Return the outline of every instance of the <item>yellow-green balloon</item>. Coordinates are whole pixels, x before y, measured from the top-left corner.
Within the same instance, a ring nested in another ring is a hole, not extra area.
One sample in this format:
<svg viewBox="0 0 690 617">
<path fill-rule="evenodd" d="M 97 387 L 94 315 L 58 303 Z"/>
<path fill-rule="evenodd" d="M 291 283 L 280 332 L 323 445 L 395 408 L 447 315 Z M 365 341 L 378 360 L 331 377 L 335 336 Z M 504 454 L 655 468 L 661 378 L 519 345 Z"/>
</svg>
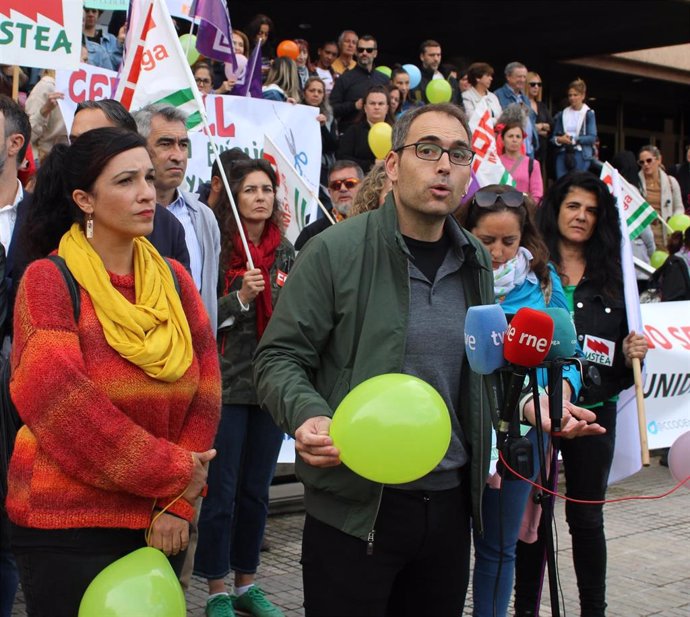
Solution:
<svg viewBox="0 0 690 617">
<path fill-rule="evenodd" d="M 197 62 L 200 56 L 200 55 L 196 48 L 196 36 L 192 34 L 187 33 L 179 37 L 180 42 L 183 50 L 185 52 L 188 63 L 191 66 Z"/>
<path fill-rule="evenodd" d="M 390 67 L 383 65 L 376 67 L 375 71 L 376 70 L 382 73 L 388 77 L 390 78 L 392 73 L 392 71 Z"/>
<path fill-rule="evenodd" d="M 653 252 L 650 258 L 650 265 L 656 269 L 657 269 L 663 265 L 668 257 L 667 251 L 657 250 Z"/>
<path fill-rule="evenodd" d="M 431 103 L 439 103 L 448 102 L 451 100 L 452 90 L 450 83 L 444 79 L 432 79 L 428 84 L 426 88 L 426 94 L 427 100 Z"/>
<path fill-rule="evenodd" d="M 357 474 L 375 482 L 387 484 L 397 484 L 416 480 L 433 470 L 443 458 L 449 446 L 451 434 L 451 424 L 448 410 L 443 399 L 433 387 L 415 376 L 394 373 L 376 376 L 356 386 L 342 401 L 335 412 L 330 431 L 335 446 L 339 449 L 342 462 Z"/>
<path fill-rule="evenodd" d="M 377 159 L 384 159 L 392 147 L 392 128 L 387 122 L 379 122 L 372 125 L 368 134 L 368 143 L 371 150 Z"/>
<path fill-rule="evenodd" d="M 154 548 L 146 547 L 137 550 L 114 562 L 101 571 L 89 585 L 81 601 L 78 617 L 186 617 L 186 606 L 184 594 L 177 578 L 168 560 L 162 552 Z"/>
<path fill-rule="evenodd" d="M 668 219 L 667 223 L 673 231 L 677 231 L 684 232 L 690 225 L 690 216 L 683 214 L 675 214 Z"/>
</svg>

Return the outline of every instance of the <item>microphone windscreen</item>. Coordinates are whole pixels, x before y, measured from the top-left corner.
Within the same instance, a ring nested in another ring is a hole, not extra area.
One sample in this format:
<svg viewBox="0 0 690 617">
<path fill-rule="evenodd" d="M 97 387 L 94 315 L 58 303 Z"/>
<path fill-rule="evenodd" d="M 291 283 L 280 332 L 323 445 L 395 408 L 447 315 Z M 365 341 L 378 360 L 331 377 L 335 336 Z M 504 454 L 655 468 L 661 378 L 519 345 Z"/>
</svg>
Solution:
<svg viewBox="0 0 690 617">
<path fill-rule="evenodd" d="M 473 306 L 468 309 L 465 320 L 465 352 L 472 370 L 480 374 L 489 374 L 506 364 L 503 355 L 503 343 L 507 325 L 505 314 L 502 308 L 496 304 L 489 305 Z"/>
<path fill-rule="evenodd" d="M 530 308 L 521 308 L 516 313 L 507 329 L 504 344 L 504 356 L 507 361 L 515 365 L 526 367 L 538 366 L 546 357 L 553 339 L 554 323 L 551 317 L 542 311 L 535 310 Z"/>
<path fill-rule="evenodd" d="M 560 358 L 571 358 L 575 356 L 577 347 L 577 336 L 574 324 L 567 309 L 556 307 L 554 308 L 548 308 L 543 311 L 552 318 L 554 325 L 553 341 L 547 355 L 546 360 L 554 360 Z"/>
</svg>

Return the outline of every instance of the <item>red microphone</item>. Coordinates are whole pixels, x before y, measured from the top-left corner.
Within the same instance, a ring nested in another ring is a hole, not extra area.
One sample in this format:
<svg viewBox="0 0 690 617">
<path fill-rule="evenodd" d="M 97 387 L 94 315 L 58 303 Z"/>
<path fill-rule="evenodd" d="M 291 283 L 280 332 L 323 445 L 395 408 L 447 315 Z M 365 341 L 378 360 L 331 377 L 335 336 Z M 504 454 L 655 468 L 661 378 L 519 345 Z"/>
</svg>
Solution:
<svg viewBox="0 0 690 617">
<path fill-rule="evenodd" d="M 506 332 L 504 340 L 504 357 L 512 365 L 504 398 L 504 403 L 499 420 L 498 431 L 498 440 L 499 444 L 504 441 L 509 429 L 511 420 L 517 407 L 523 387 L 524 379 L 529 368 L 538 366 L 544 361 L 548 353 L 552 342 L 554 331 L 554 323 L 552 318 L 544 312 L 528 308 L 520 308 L 511 321 Z"/>
</svg>

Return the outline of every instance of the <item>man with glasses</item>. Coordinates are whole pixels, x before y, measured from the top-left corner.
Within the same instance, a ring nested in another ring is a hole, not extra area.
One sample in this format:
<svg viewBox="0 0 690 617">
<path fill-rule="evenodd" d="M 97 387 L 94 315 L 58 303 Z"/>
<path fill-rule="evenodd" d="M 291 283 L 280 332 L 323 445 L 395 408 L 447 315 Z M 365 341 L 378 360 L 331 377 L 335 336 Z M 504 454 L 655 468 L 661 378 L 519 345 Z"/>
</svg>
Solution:
<svg viewBox="0 0 690 617">
<path fill-rule="evenodd" d="M 414 108 L 400 118 L 393 129 L 393 146 L 384 163 L 393 187 L 381 208 L 353 217 L 316 236 L 300 254 L 255 355 L 255 377 L 260 404 L 270 411 L 277 423 L 296 438 L 296 468 L 305 486 L 306 511 L 302 556 L 305 615 L 462 615 L 469 576 L 470 515 L 481 530 L 479 506 L 488 471 L 491 434 L 490 407 L 482 377 L 470 370 L 464 351 L 464 320 L 469 306 L 494 303 L 491 261 L 478 240 L 463 230 L 452 216 L 468 187 L 473 156 L 466 117 L 458 106 L 449 103 Z M 449 409 L 453 435 L 445 457 L 432 472 L 410 483 L 386 487 L 365 479 L 344 466 L 329 434 L 332 414 L 349 391 L 369 378 L 387 373 L 404 373 L 422 378 L 439 392 Z"/>
<path fill-rule="evenodd" d="M 330 101 L 334 115 L 338 122 L 338 127 L 341 134 L 354 122 L 363 107 L 363 97 L 372 86 L 380 85 L 384 86 L 388 84 L 389 78 L 382 73 L 374 70 L 374 61 L 377 55 L 377 41 L 372 35 L 364 35 L 358 39 L 356 51 L 357 66 L 347 71 L 336 81 L 330 96 Z"/>
<path fill-rule="evenodd" d="M 328 185 L 329 196 L 333 205 L 332 212 L 333 219 L 337 223 L 347 218 L 364 176 L 363 169 L 356 163 L 349 160 L 340 160 L 335 163 L 329 172 Z M 307 225 L 301 232 L 295 242 L 295 249 L 299 251 L 309 239 L 329 228 L 332 224 L 328 218 L 323 217 Z"/>
</svg>

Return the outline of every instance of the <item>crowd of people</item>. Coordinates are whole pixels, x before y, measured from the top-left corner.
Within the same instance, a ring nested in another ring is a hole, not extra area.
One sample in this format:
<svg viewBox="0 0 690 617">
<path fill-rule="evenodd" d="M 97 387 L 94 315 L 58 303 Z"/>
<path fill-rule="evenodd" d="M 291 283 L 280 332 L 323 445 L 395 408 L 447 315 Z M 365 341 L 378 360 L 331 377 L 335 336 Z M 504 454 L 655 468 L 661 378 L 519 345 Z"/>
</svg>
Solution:
<svg viewBox="0 0 690 617">
<path fill-rule="evenodd" d="M 501 388 L 499 376 L 474 373 L 464 352 L 463 325 L 469 307 L 498 303 L 509 319 L 521 308 L 562 308 L 571 315 L 580 345 L 590 337 L 611 343 L 599 382 L 585 382 L 574 366 L 563 372 L 561 449 L 569 498 L 603 501 L 613 454 L 617 396 L 632 383 L 632 361 L 646 356 L 646 339 L 629 329 L 623 298 L 620 228 L 615 200 L 596 172 L 596 120 L 581 78 L 568 84 L 568 106 L 553 116 L 542 100 L 542 78 L 519 61 L 506 64 L 503 85 L 492 91 L 495 68 L 479 60 L 462 71 L 442 63 L 442 45 L 429 38 L 420 44 L 418 74 L 397 65 L 388 72 L 376 70 L 377 39 L 348 29 L 319 45 L 314 57 L 306 40 L 297 39 L 298 57 L 276 57 L 275 28 L 270 18 L 259 14 L 242 30 L 233 30 L 234 51 L 246 59 L 260 42 L 264 99 L 316 107 L 322 143 L 321 185 L 327 212 L 304 228 L 292 247 L 276 204 L 277 178 L 271 165 L 236 148 L 222 153 L 198 195 L 183 189 L 190 145 L 185 114 L 168 104 L 150 104 L 131 114 L 114 99 L 80 102 L 69 135 L 57 106 L 54 72 L 21 71 L 29 93 L 23 105 L 0 93 L 0 312 L 4 362 L 11 368 L 10 392 L 23 426 L 4 445 L 0 617 L 8 617 L 20 578 L 29 616 L 76 616 L 85 588 L 105 566 L 146 543 L 166 553 L 184 588 L 193 573 L 208 580 L 207 617 L 232 617 L 237 609 L 259 617 L 278 617 L 282 614 L 256 583 L 271 483 L 284 431 L 295 437 L 297 474 L 306 487 L 302 564 L 306 615 L 462 614 L 474 545 L 474 616 L 505 617 L 514 592 L 516 616 L 538 615 L 547 520 L 528 506 L 530 484 L 487 472 L 494 410 L 488 391 Z M 348 470 L 328 433 L 333 412 L 349 390 L 372 376 L 397 372 L 418 376 L 437 388 L 451 414 L 452 436 L 446 456 L 430 474 L 407 484 L 383 487 Z M 583 617 L 602 617 L 606 610 L 606 548 L 602 505 L 570 502 L 565 506 Z M 634 153 L 619 153 L 620 171 L 665 220 L 690 208 L 690 146 L 681 165 L 664 167 L 659 150 L 651 144 Z M 494 119 L 499 157 L 516 186 L 490 185 L 469 194 L 473 154 L 468 120 L 483 101 Z M 109 32 L 99 27 L 100 11 L 84 8 L 83 60 L 114 70 L 121 64 L 127 26 L 116 11 Z M 240 77 L 220 63 L 203 57 L 191 67 L 201 93 L 232 96 Z M 658 222 L 637 243 L 647 257 L 665 247 L 690 268 L 690 230 L 669 234 Z M 519 408 L 532 449 L 537 450 L 536 411 L 542 409 L 543 429 L 549 434 L 548 396 L 534 400 L 527 390 Z M 392 125 L 392 149 L 382 160 L 369 147 L 368 131 L 379 122 Z M 426 88 L 438 78 L 451 85 L 449 101 L 430 104 Z M 553 178 L 547 173 L 547 151 L 555 158 Z M 229 181 L 229 195 L 221 180 L 221 166 Z"/>
</svg>

